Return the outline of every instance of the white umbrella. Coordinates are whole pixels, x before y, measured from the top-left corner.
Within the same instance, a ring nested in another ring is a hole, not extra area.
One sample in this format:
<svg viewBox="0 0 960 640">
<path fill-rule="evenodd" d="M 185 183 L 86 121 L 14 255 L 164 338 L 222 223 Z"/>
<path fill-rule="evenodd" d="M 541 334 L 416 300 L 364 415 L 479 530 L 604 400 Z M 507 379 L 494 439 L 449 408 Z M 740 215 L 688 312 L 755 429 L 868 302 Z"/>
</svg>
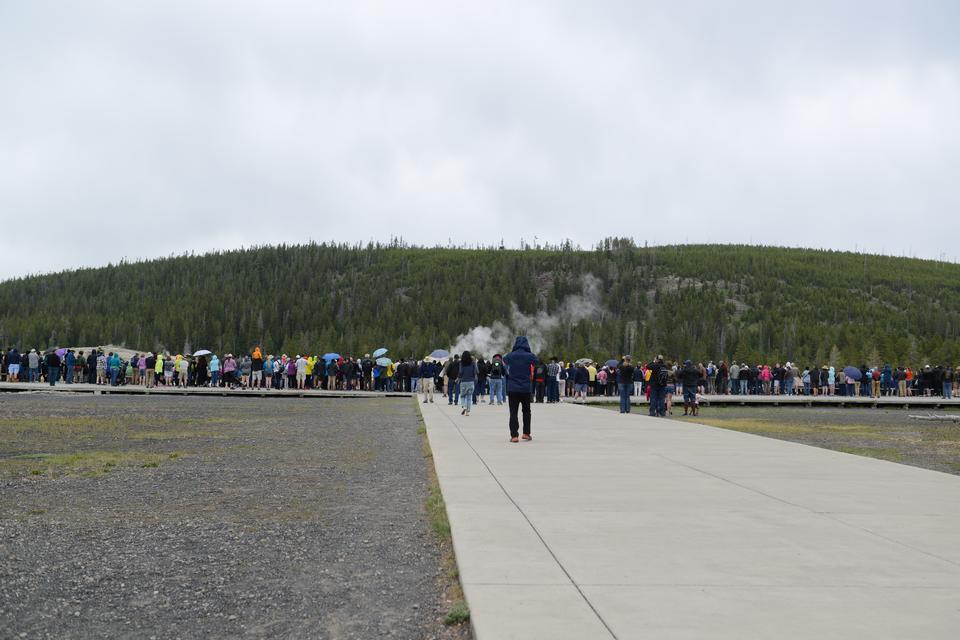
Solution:
<svg viewBox="0 0 960 640">
<path fill-rule="evenodd" d="M 204 349 L 202 349 L 197 351 L 192 355 L 195 356 L 200 356 L 211 355 L 212 353 L 211 351 Z"/>
</svg>

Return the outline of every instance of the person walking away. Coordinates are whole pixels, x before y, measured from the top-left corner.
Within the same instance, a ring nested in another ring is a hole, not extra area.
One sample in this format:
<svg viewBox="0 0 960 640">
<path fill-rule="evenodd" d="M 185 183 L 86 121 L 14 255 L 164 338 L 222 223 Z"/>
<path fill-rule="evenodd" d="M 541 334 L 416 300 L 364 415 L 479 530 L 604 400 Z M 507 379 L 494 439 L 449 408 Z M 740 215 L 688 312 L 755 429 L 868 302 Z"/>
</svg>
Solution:
<svg viewBox="0 0 960 640">
<path fill-rule="evenodd" d="M 461 355 L 458 380 L 460 388 L 460 399 L 462 407 L 461 415 L 469 416 L 473 401 L 474 391 L 478 373 L 478 369 L 477 365 L 469 351 L 465 350 Z"/>
<path fill-rule="evenodd" d="M 581 363 L 575 370 L 574 377 L 574 402 L 579 398 L 581 403 L 585 405 L 589 382 L 589 372 L 585 364 Z"/>
<path fill-rule="evenodd" d="M 558 358 L 554 356 L 546 368 L 547 398 L 547 403 L 554 403 L 559 402 L 559 375 L 561 368 L 558 362 Z"/>
<path fill-rule="evenodd" d="M 631 356 L 625 355 L 617 367 L 616 372 L 620 398 L 620 414 L 630 413 L 631 405 L 631 396 L 634 386 L 634 378 L 635 368 L 631 363 Z"/>
<path fill-rule="evenodd" d="M 942 373 L 942 387 L 944 399 L 952 399 L 952 395 L 954 375 L 953 367 L 948 366 L 943 366 Z"/>
<path fill-rule="evenodd" d="M 46 355 L 47 374 L 50 387 L 54 387 L 59 376 L 61 361 L 60 356 L 58 356 L 55 349 Z"/>
<path fill-rule="evenodd" d="M 487 394 L 487 383 L 489 371 L 489 366 L 482 357 L 478 357 L 476 362 L 478 370 L 477 382 L 475 386 L 474 397 L 474 405 L 482 403 L 483 396 Z"/>
<path fill-rule="evenodd" d="M 547 374 L 547 368 L 545 364 L 538 359 L 534 368 L 534 377 L 536 400 L 537 403 L 543 403 L 544 401 L 546 376 Z"/>
<path fill-rule="evenodd" d="M 523 423 L 523 440 L 531 440 L 531 424 L 530 393 L 532 378 L 531 372 L 534 365 L 538 360 L 535 355 L 531 353 L 529 342 L 526 336 L 518 336 L 513 346 L 513 350 L 503 358 L 505 368 L 509 415 L 510 442 L 514 443 L 518 442 L 519 430 L 518 412 L 522 407 Z"/>
<path fill-rule="evenodd" d="M 488 373 L 489 393 L 489 404 L 493 404 L 495 400 L 498 405 L 502 405 L 503 399 L 503 387 L 505 370 L 501 354 L 495 354 Z"/>
<path fill-rule="evenodd" d="M 679 374 L 679 380 L 681 384 L 684 404 L 684 415 L 697 415 L 698 411 L 697 406 L 697 382 L 699 378 L 699 371 L 690 360 L 686 360 Z M 767 379 L 766 383 L 770 383 Z"/>
<path fill-rule="evenodd" d="M 423 399 L 423 403 L 434 403 L 434 387 L 433 380 L 436 374 L 436 365 L 431 359 L 425 359 L 421 364 L 419 368 L 419 373 L 420 381 L 419 386 Z"/>
<path fill-rule="evenodd" d="M 446 385 L 448 400 L 448 405 L 459 404 L 459 385 L 457 381 L 459 377 L 459 368 L 460 366 L 459 355 L 454 355 L 452 359 L 447 361 L 442 374 L 446 379 Z"/>
</svg>

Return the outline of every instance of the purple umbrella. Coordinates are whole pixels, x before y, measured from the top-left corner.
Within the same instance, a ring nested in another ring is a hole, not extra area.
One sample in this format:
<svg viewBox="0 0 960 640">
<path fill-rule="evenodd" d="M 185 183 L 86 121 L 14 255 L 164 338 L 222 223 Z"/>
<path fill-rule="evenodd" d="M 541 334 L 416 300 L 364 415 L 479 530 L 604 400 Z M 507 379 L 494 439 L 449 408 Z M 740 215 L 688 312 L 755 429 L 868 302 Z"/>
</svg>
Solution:
<svg viewBox="0 0 960 640">
<path fill-rule="evenodd" d="M 862 378 L 862 372 L 856 367 L 852 366 L 848 366 L 843 369 L 844 375 L 856 381 L 860 381 Z"/>
<path fill-rule="evenodd" d="M 67 351 L 67 349 L 65 348 L 60 348 L 56 350 L 56 353 L 58 357 L 63 357 Z"/>
</svg>

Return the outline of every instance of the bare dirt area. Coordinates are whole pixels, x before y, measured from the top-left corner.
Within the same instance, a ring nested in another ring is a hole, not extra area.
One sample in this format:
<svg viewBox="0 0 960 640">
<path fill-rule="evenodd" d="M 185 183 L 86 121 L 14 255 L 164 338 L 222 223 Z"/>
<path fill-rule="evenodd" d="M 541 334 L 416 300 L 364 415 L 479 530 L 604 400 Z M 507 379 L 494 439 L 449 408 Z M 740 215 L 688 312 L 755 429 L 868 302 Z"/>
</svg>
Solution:
<svg viewBox="0 0 960 640">
<path fill-rule="evenodd" d="M 139 638 L 468 638 L 468 625 L 444 626 L 455 569 L 432 531 L 427 509 L 431 463 L 424 450 L 417 411 L 411 400 L 80 396 L 65 394 L 10 394 L 0 398 L 0 629 L 4 638 L 134 637 Z"/>
</svg>

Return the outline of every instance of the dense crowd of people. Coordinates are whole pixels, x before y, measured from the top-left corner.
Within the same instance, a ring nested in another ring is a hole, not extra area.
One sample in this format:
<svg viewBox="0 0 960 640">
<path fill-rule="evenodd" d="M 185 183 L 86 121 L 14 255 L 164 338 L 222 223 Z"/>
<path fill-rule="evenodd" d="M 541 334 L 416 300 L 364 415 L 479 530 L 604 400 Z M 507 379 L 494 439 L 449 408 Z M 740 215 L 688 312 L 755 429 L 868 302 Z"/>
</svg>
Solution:
<svg viewBox="0 0 960 640">
<path fill-rule="evenodd" d="M 425 402 L 431 402 L 435 393 L 445 396 L 450 404 L 460 404 L 462 395 L 468 395 L 471 402 L 505 403 L 507 370 L 501 353 L 488 359 L 466 352 L 440 358 L 409 358 L 396 361 L 370 356 L 265 354 L 259 346 L 241 355 L 200 352 L 196 354 L 136 353 L 126 359 L 114 351 L 61 349 L 20 351 L 12 346 L 2 354 L 2 378 L 8 382 L 85 383 L 103 385 L 139 385 L 147 388 L 196 386 L 257 389 L 401 391 L 419 393 Z M 601 363 L 587 358 L 567 363 L 554 356 L 546 360 L 533 357 L 530 393 L 534 402 L 584 401 L 588 396 L 645 396 L 659 406 L 662 393 L 665 413 L 672 410 L 672 396 L 684 394 L 687 411 L 695 411 L 701 395 L 828 395 L 876 397 L 889 396 L 942 396 L 949 399 L 960 391 L 960 368 L 942 365 L 915 368 L 889 365 L 838 368 L 830 365 L 765 364 L 672 362 L 659 356 L 646 363 L 633 365 L 629 356 Z"/>
</svg>

